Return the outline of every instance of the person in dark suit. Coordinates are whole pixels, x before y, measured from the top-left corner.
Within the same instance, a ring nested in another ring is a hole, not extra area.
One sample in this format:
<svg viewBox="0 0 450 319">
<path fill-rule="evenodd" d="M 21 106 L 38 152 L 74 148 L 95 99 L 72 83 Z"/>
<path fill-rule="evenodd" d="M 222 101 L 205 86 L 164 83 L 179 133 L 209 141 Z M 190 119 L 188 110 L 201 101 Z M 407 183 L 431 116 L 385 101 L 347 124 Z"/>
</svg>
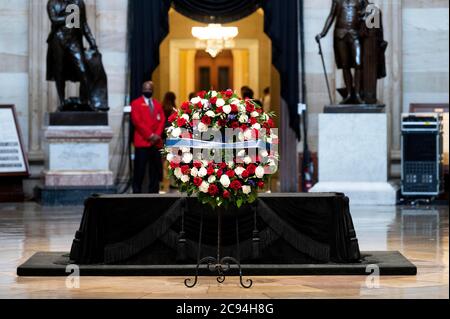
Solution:
<svg viewBox="0 0 450 319">
<path fill-rule="evenodd" d="M 152 81 L 143 83 L 142 96 L 132 102 L 132 108 L 131 117 L 135 130 L 134 136 L 135 154 L 133 188 L 134 194 L 141 194 L 143 181 L 145 176 L 147 165 L 149 165 L 149 193 L 158 194 L 160 189 L 160 183 L 162 171 L 162 160 L 160 151 L 163 147 L 163 143 L 162 138 L 166 121 L 164 111 L 161 105 L 153 96 L 154 86 Z"/>
</svg>

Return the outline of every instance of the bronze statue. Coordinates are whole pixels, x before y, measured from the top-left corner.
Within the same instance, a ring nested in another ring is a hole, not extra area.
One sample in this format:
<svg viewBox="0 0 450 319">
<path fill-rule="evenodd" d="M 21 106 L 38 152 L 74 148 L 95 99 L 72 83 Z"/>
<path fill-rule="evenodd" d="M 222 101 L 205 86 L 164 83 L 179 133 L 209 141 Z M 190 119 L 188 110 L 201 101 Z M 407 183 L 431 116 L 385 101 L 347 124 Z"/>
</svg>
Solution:
<svg viewBox="0 0 450 319">
<path fill-rule="evenodd" d="M 86 10 L 85 4 L 83 0 L 49 0 L 47 6 L 48 14 L 51 21 L 51 32 L 48 39 L 47 72 L 47 81 L 55 81 L 60 102 L 60 111 L 108 111 L 107 78 L 104 70 L 100 52 L 98 50 L 95 39 L 87 23 Z M 80 82 L 80 98 L 65 99 L 65 81 Z M 90 45 L 90 49 L 85 51 L 83 40 L 84 36 Z M 79 23 L 72 23 L 77 20 Z"/>
<path fill-rule="evenodd" d="M 372 5 L 366 0 L 332 0 L 332 5 L 331 12 L 326 22 L 323 31 L 315 38 L 320 45 L 320 40 L 327 35 L 334 22 L 336 22 L 334 37 L 334 47 L 336 63 L 338 68 L 343 70 L 344 79 L 346 88 L 339 90 L 344 99 L 340 104 L 377 104 L 376 91 L 377 80 L 386 76 L 384 55 L 387 45 L 383 38 L 382 25 L 369 28 L 366 22 L 375 13 L 370 10 L 377 8 Z M 352 70 L 355 70 L 353 77 Z"/>
</svg>

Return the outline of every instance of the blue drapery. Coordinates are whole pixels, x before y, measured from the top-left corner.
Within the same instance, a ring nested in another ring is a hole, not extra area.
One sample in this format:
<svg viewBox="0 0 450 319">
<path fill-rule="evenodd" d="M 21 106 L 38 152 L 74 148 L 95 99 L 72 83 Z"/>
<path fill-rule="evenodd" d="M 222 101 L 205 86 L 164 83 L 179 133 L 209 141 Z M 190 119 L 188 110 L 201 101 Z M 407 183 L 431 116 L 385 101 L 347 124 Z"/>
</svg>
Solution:
<svg viewBox="0 0 450 319">
<path fill-rule="evenodd" d="M 289 106 L 290 125 L 300 140 L 300 119 L 298 113 L 298 104 L 300 99 L 299 62 L 299 36 L 298 32 L 299 20 L 299 3 L 301 7 L 304 0 L 163 0 L 129 0 L 129 57 L 130 79 L 130 96 L 132 100 L 140 96 L 142 83 L 146 80 L 150 80 L 160 61 L 159 46 L 169 32 L 169 20 L 168 13 L 171 5 L 182 14 L 201 22 L 215 22 L 220 23 L 236 21 L 249 15 L 261 6 L 265 12 L 265 31 L 272 40 L 273 50 L 273 63 L 279 72 L 281 79 L 281 96 Z"/>
</svg>

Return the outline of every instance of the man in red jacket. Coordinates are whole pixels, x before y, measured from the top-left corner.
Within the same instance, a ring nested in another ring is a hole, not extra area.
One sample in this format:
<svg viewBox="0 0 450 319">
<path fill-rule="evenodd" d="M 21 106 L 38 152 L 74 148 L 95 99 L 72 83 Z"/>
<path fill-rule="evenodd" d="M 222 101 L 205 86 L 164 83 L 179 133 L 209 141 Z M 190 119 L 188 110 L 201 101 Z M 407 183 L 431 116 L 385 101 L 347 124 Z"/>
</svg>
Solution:
<svg viewBox="0 0 450 319">
<path fill-rule="evenodd" d="M 156 99 L 153 99 L 153 94 L 154 86 L 152 81 L 143 83 L 142 96 L 132 102 L 132 109 L 131 116 L 132 122 L 135 128 L 134 139 L 135 151 L 133 191 L 136 195 L 142 193 L 142 186 L 148 163 L 149 165 L 149 193 L 158 194 L 161 179 L 162 169 L 162 162 L 160 150 L 163 146 L 162 137 L 165 126 L 166 118 L 162 107 Z"/>
</svg>

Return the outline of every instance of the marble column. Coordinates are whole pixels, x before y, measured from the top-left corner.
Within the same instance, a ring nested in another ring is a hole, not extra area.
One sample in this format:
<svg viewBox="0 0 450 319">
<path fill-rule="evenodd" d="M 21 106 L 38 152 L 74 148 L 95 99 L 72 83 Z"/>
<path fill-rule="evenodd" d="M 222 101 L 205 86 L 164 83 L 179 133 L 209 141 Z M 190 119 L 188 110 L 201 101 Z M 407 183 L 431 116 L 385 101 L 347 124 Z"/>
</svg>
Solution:
<svg viewBox="0 0 450 319">
<path fill-rule="evenodd" d="M 41 136 L 41 131 L 44 124 L 45 113 L 51 110 L 49 107 L 54 96 L 51 92 L 50 86 L 46 79 L 46 42 L 50 28 L 50 24 L 46 10 L 46 0 L 29 0 L 29 46 L 30 50 L 28 67 L 29 81 L 29 154 L 30 160 L 44 160 L 43 143 Z"/>
<path fill-rule="evenodd" d="M 383 14 L 384 35 L 386 41 L 390 43 L 386 53 L 387 77 L 379 82 L 379 99 L 385 104 L 390 119 L 388 129 L 389 129 L 390 147 L 392 159 L 399 159 L 400 155 L 401 139 L 401 116 L 403 109 L 403 56 L 402 52 L 403 42 L 403 0 L 396 0 L 384 1 L 378 0 L 374 1 L 380 8 Z"/>
</svg>

